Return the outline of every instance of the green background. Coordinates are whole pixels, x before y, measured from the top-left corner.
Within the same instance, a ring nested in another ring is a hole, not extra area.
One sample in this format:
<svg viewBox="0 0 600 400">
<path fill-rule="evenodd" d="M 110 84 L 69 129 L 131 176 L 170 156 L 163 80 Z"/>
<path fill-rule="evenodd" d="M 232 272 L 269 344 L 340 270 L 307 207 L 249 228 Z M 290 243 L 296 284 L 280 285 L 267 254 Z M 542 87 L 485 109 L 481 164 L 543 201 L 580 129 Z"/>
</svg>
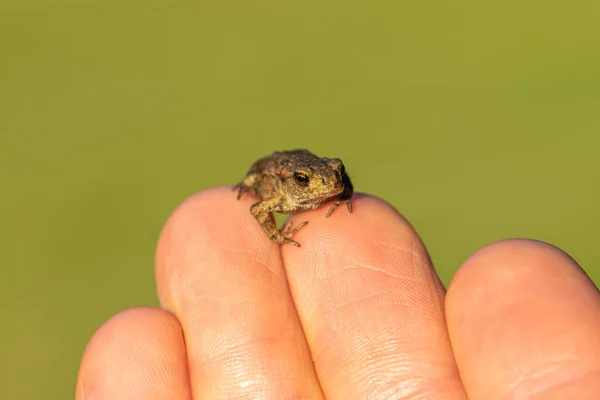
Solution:
<svg viewBox="0 0 600 400">
<path fill-rule="evenodd" d="M 424 239 L 446 285 L 461 262 L 482 245 L 508 237 L 530 237 L 554 243 L 576 258 L 596 282 L 600 282 L 598 242 L 600 162 L 600 1 L 512 1 L 346 2 L 88 1 L 40 1 L 2 0 L 0 7 L 0 195 L 2 272 L 0 283 L 1 330 L 0 399 L 72 399 L 79 360 L 92 333 L 115 312 L 134 306 L 157 304 L 153 279 L 153 255 L 160 228 L 170 213 L 187 195 L 212 186 L 237 183 L 254 160 L 275 150 L 305 147 L 319 155 L 342 158 L 357 189 L 384 198 L 406 215 Z"/>
</svg>

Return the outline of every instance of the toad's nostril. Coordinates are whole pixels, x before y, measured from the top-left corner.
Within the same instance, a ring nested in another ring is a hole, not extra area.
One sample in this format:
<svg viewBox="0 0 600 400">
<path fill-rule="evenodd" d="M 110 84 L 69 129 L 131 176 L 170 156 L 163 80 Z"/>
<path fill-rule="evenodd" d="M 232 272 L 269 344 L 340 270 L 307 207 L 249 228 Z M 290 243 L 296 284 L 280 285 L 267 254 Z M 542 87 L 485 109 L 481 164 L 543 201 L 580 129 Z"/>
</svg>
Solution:
<svg viewBox="0 0 600 400">
<path fill-rule="evenodd" d="M 323 185 L 326 185 L 326 181 L 325 178 L 322 178 L 322 181 Z"/>
</svg>

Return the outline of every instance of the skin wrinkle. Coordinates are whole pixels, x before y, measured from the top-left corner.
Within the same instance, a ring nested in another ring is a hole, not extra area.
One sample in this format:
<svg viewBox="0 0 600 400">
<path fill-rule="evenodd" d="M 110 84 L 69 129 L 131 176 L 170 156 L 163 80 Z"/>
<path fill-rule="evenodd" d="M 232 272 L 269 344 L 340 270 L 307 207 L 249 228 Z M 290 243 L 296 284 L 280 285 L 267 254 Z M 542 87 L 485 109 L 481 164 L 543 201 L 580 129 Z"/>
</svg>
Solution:
<svg viewBox="0 0 600 400">
<path fill-rule="evenodd" d="M 373 386 L 381 389 L 374 393 L 375 398 L 407 398 L 411 399 L 420 398 L 429 399 L 434 398 L 439 399 L 439 393 L 449 394 L 443 398 L 462 399 L 466 399 L 465 393 L 449 393 L 444 390 L 447 386 L 449 381 L 455 380 L 456 376 L 451 372 L 454 361 L 431 360 L 428 364 L 432 373 L 428 374 L 414 375 L 414 364 L 419 362 L 415 361 L 406 364 L 400 369 L 397 365 L 394 369 L 400 372 L 395 375 L 408 377 L 405 379 L 399 379 L 390 382 L 386 385 L 374 380 L 370 382 Z M 436 372 L 440 370 L 449 371 L 444 375 L 440 375 Z M 407 359 L 414 356 L 408 355 Z M 396 393 L 398 396 L 391 396 Z M 440 368 L 447 365 L 448 367 Z M 432 396 L 435 392 L 435 397 Z"/>
<path fill-rule="evenodd" d="M 428 277 L 433 277 L 432 281 L 425 280 L 430 291 L 424 291 L 428 293 L 436 293 L 437 306 L 437 310 L 443 313 L 443 295 L 446 293 L 433 268 L 428 268 L 431 264 L 425 249 L 419 241 L 411 241 L 411 245 L 401 246 L 394 241 L 384 240 L 378 243 L 378 246 L 392 251 L 385 251 L 380 254 L 389 262 L 381 262 L 378 264 L 402 266 L 401 273 L 396 274 L 383 268 L 371 267 L 371 269 L 385 273 L 387 273 L 392 277 L 402 281 L 402 287 L 398 288 L 400 293 L 413 293 L 409 291 L 404 290 L 408 283 L 413 283 L 409 286 L 418 289 L 422 286 L 423 280 L 419 274 L 426 273 Z M 423 296 L 420 296 L 421 289 L 413 292 L 420 295 L 411 297 L 414 304 L 423 300 Z M 406 255 L 406 257 L 399 257 L 397 254 Z M 408 300 L 405 305 L 411 304 Z M 370 267 L 365 264 L 366 269 Z M 425 256 L 421 256 L 424 252 Z"/>
<path fill-rule="evenodd" d="M 329 279 L 334 276 L 332 274 L 333 271 L 326 266 L 341 264 L 348 254 L 353 254 L 352 244 L 342 239 L 336 231 L 324 228 L 321 228 L 315 235 L 316 237 L 311 244 L 312 249 L 309 251 L 309 255 L 313 255 L 313 258 L 308 260 L 307 266 L 315 265 L 314 269 L 317 273 L 317 279 L 321 281 Z M 340 248 L 335 253 L 330 250 Z"/>
<path fill-rule="evenodd" d="M 337 286 L 335 282 L 344 281 L 344 282 L 357 280 L 349 276 L 350 273 L 355 273 L 360 277 L 364 277 L 360 280 L 372 282 L 376 281 L 386 285 L 389 281 L 389 277 L 395 278 L 392 281 L 392 286 L 385 289 L 385 292 L 382 288 L 381 296 L 387 294 L 391 296 L 395 293 L 402 291 L 402 285 L 399 283 L 401 278 L 383 269 L 375 267 L 365 267 L 369 264 L 355 263 L 356 264 L 351 264 L 341 268 L 334 272 L 329 281 L 334 282 L 332 286 Z M 343 301 L 345 303 L 353 301 L 352 299 Z M 378 279 L 378 275 L 383 275 L 382 279 Z M 360 274 L 361 271 L 366 271 L 366 274 Z"/>
<path fill-rule="evenodd" d="M 415 246 L 411 244 L 401 244 L 396 241 L 398 240 L 391 240 L 388 238 L 392 235 L 385 235 L 384 239 L 373 242 L 372 247 L 385 250 L 380 252 L 390 258 L 398 258 L 402 260 L 412 260 L 412 266 L 416 266 L 415 262 L 420 262 L 422 261 L 419 256 L 419 251 L 415 251 Z M 401 265 L 408 265 L 408 263 L 401 263 Z M 407 257 L 399 257 L 399 255 L 405 256 Z"/>
<path fill-rule="evenodd" d="M 322 266 L 331 265 L 336 265 L 328 261 L 330 257 L 327 246 L 323 245 L 324 242 L 318 240 L 312 250 L 307 253 L 307 267 L 314 266 L 315 274 L 305 273 L 302 275 L 307 278 L 302 286 L 321 287 L 320 291 L 323 295 L 315 299 L 314 311 L 310 315 L 310 319 L 306 319 L 307 315 L 305 314 L 305 318 L 301 318 L 302 325 L 304 325 L 303 320 L 308 321 L 313 321 L 320 314 L 324 315 L 327 326 L 333 331 L 339 330 L 336 318 L 330 318 L 335 310 L 335 279 L 338 272 Z M 309 278 L 315 276 L 317 281 L 309 284 Z"/>
<path fill-rule="evenodd" d="M 410 291 L 404 290 L 407 285 L 416 288 L 420 287 L 421 278 L 412 275 L 406 276 L 403 274 L 397 274 L 390 272 L 384 268 L 378 268 L 369 264 L 359 262 L 347 266 L 340 269 L 332 275 L 332 278 L 338 278 L 338 275 L 345 275 L 348 271 L 365 270 L 372 272 L 383 274 L 384 279 L 393 278 L 392 287 L 388 287 L 389 292 L 379 294 L 386 295 L 400 294 L 400 301 L 393 301 L 386 304 L 393 304 L 407 307 L 411 305 L 418 304 L 424 299 L 420 290 Z M 347 300 L 339 306 L 343 306 L 350 303 L 354 300 Z M 379 264 L 393 264 L 393 261 L 387 262 L 384 261 Z M 377 294 L 372 294 L 365 297 L 373 296 Z M 367 276 L 364 280 L 370 280 Z M 437 311 L 441 308 L 437 306 Z M 360 301 L 360 298 L 355 299 Z M 409 285 L 406 283 L 412 283 Z"/>
<path fill-rule="evenodd" d="M 206 321 L 207 317 L 213 316 L 215 312 L 221 305 L 230 306 L 238 306 L 243 305 L 247 307 L 240 308 L 239 314 L 247 314 L 251 315 L 256 314 L 259 309 L 260 311 L 260 301 L 256 299 L 241 300 L 243 299 L 236 300 L 205 297 L 201 302 L 210 303 L 199 308 L 196 302 L 192 308 L 192 313 L 182 310 L 182 315 L 180 315 L 180 319 L 187 325 L 192 326 L 201 325 Z M 249 320 L 255 320 L 252 316 Z M 241 310 L 250 310 L 245 312 Z M 239 319 L 238 322 L 242 322 Z"/>
<path fill-rule="evenodd" d="M 200 287 L 201 288 L 210 287 L 210 284 L 205 282 L 206 276 L 196 276 L 194 280 L 188 277 L 184 282 L 187 284 L 183 285 L 181 281 L 172 283 L 181 290 L 182 287 L 187 288 L 183 292 L 190 296 L 180 296 L 184 304 L 177 308 L 182 312 L 185 312 L 185 304 L 197 304 L 200 302 L 209 302 L 224 303 L 228 305 L 237 304 L 251 303 L 251 301 L 243 300 L 233 300 L 234 295 L 245 297 L 253 297 L 246 295 L 247 291 L 253 291 L 259 285 L 266 288 L 269 293 L 273 293 L 278 289 L 269 283 L 273 281 L 265 279 L 258 279 L 255 274 L 248 273 L 251 271 L 258 270 L 265 271 L 269 271 L 269 274 L 273 274 L 272 270 L 264 265 L 253 265 L 240 270 L 236 263 L 222 269 L 229 271 L 241 271 L 233 276 L 235 277 L 230 279 L 241 282 L 239 288 L 246 288 L 246 290 L 241 291 L 232 291 L 230 297 L 214 297 L 211 292 L 207 293 L 206 290 L 195 291 L 187 289 Z M 214 309 L 214 307 L 203 307 L 207 310 Z M 195 307 L 196 311 L 199 308 Z"/>
<path fill-rule="evenodd" d="M 408 277 L 404 274 L 393 273 L 394 268 L 379 268 L 372 263 L 358 261 L 352 264 L 348 264 L 342 268 L 338 268 L 326 276 L 320 276 L 319 280 L 329 279 L 333 280 L 344 274 L 349 270 L 357 270 L 364 269 L 373 272 L 377 272 L 395 279 L 393 281 L 405 279 Z M 338 265 L 343 263 L 343 259 L 333 261 L 329 261 L 331 257 L 329 255 L 320 259 L 315 257 L 316 261 L 308 260 L 313 262 L 317 265 Z M 393 259 L 397 257 L 385 257 L 385 259 L 377 264 L 389 266 L 399 264 Z M 347 258 L 352 258 L 355 251 L 352 247 L 347 246 L 348 249 Z M 324 255 L 330 253 L 326 251 L 318 252 Z M 337 246 L 328 244 L 328 247 L 334 248 Z M 320 268 L 319 270 L 327 271 L 327 268 Z M 359 259 L 359 257 L 355 257 L 354 258 Z M 343 250 L 341 253 L 344 254 Z"/>
<path fill-rule="evenodd" d="M 441 393 L 436 391 L 436 397 L 432 397 L 432 388 L 423 384 L 423 380 L 415 378 L 399 382 L 391 383 L 388 385 L 379 386 L 380 390 L 374 392 L 367 398 L 372 399 L 408 399 L 413 400 L 424 399 L 428 400 L 434 398 L 439 400 L 438 393 Z"/>
<path fill-rule="evenodd" d="M 364 381 L 368 386 L 375 387 L 380 386 L 382 382 L 385 382 L 388 376 L 402 382 L 402 386 L 416 380 L 409 378 L 414 371 L 411 367 L 414 362 L 409 362 L 410 366 L 398 362 L 400 352 L 395 353 L 395 350 L 409 348 L 412 335 L 406 337 L 404 340 L 390 333 L 388 326 L 380 326 L 379 332 L 369 337 L 363 336 L 358 337 L 352 344 L 352 346 L 344 346 L 348 353 L 343 358 L 347 360 L 340 368 L 347 368 L 353 371 L 355 376 L 354 381 Z M 430 383 L 431 377 L 416 379 L 422 387 L 426 383 Z M 354 348 L 363 348 L 364 352 L 352 353 Z M 407 360 L 413 359 L 416 353 L 412 353 L 406 356 Z M 355 365 L 362 365 L 367 367 L 360 370 L 356 370 Z M 403 375 L 408 379 L 398 379 Z M 419 330 L 415 330 L 413 334 L 418 334 Z M 388 374 L 382 374 L 381 371 L 387 371 Z M 422 347 L 422 353 L 427 353 Z M 392 369 L 396 373 L 389 373 Z M 341 339 L 343 343 L 347 339 Z M 417 387 L 416 382 L 413 386 Z M 406 393 L 413 393 L 409 391 Z"/>
<path fill-rule="evenodd" d="M 507 399 L 529 397 L 536 394 L 549 393 L 552 389 L 572 383 L 579 380 L 583 380 L 588 377 L 593 377 L 597 378 L 600 374 L 600 369 L 574 372 L 581 369 L 580 365 L 581 359 L 574 357 L 558 357 L 554 360 L 550 359 L 543 363 L 543 367 L 531 366 L 528 371 L 521 371 L 515 375 L 514 383 L 510 384 L 502 385 L 502 388 L 494 388 L 493 392 L 499 393 L 506 392 L 506 394 L 497 396 L 500 399 Z M 547 381 L 547 385 L 540 385 L 540 381 Z M 565 376 L 564 371 L 570 371 L 568 376 Z"/>
<path fill-rule="evenodd" d="M 180 318 L 186 322 L 186 325 L 201 324 L 205 319 L 205 317 L 214 315 L 220 311 L 219 308 L 232 309 L 226 306 L 232 306 L 246 305 L 246 307 L 233 307 L 233 310 L 241 317 L 236 320 L 237 325 L 242 326 L 249 322 L 254 321 L 261 307 L 261 300 L 247 296 L 237 299 L 228 298 L 224 300 L 218 297 L 210 296 L 207 295 L 198 299 L 198 302 L 186 302 L 189 306 L 182 310 Z M 200 306 L 197 304 L 201 302 L 206 304 Z M 205 311 L 200 312 L 201 309 Z"/>
<path fill-rule="evenodd" d="M 536 396 L 535 398 L 546 399 L 548 395 L 557 393 L 558 389 L 577 387 L 579 382 L 581 382 L 580 387 L 585 388 L 586 386 L 593 387 L 595 385 L 591 382 L 597 382 L 600 370 L 591 371 L 577 378 L 554 383 L 550 382 L 550 384 L 544 387 L 534 388 L 522 394 L 517 391 L 512 394 L 507 395 L 511 397 L 505 397 L 506 399 L 521 398 L 533 398 L 532 396 Z M 596 391 L 594 395 L 598 395 Z M 544 395 L 543 397 L 539 395 Z"/>
<path fill-rule="evenodd" d="M 362 365 L 367 367 L 361 371 L 367 374 L 364 379 L 367 386 L 376 387 L 381 386 L 381 382 L 385 382 L 385 379 L 380 379 L 386 375 L 381 373 L 381 370 L 390 372 L 390 368 L 398 372 L 390 375 L 395 377 L 404 375 L 409 370 L 411 374 L 415 372 L 409 365 L 404 368 L 398 363 L 397 350 L 401 348 L 409 348 L 410 336 L 405 340 L 401 340 L 389 334 L 387 327 L 381 327 L 381 333 L 370 339 L 364 338 L 364 342 L 360 346 L 368 347 L 363 356 L 353 360 L 347 365 Z M 422 385 L 431 383 L 431 376 L 418 380 Z M 423 354 L 428 354 L 425 348 L 420 348 Z M 411 353 L 410 358 L 415 359 L 415 353 Z M 454 374 L 449 373 L 448 376 L 454 377 Z M 421 357 L 425 361 L 428 357 Z M 423 364 L 430 364 L 427 361 Z M 379 369 L 379 371 L 369 371 Z M 400 372 L 405 369 L 405 373 Z M 355 345 L 351 347 L 360 347 Z M 414 364 L 414 361 L 409 364 Z"/>
<path fill-rule="evenodd" d="M 394 349 L 406 348 L 406 344 L 398 338 L 394 337 L 390 337 L 383 340 L 382 344 L 378 346 L 374 346 L 371 352 L 367 351 L 357 354 L 357 357 L 345 363 L 342 367 L 353 371 L 354 381 L 362 382 L 364 387 L 387 388 L 393 388 L 395 393 L 401 393 L 401 398 L 414 398 L 415 392 L 426 390 L 426 388 L 430 388 L 429 379 L 421 376 L 414 375 L 413 361 L 411 359 L 413 355 L 406 354 L 401 358 L 402 352 L 393 353 Z M 356 370 L 355 365 L 361 365 L 364 367 L 360 370 Z M 398 379 L 402 377 L 407 379 Z"/>
<path fill-rule="evenodd" d="M 379 268 L 372 264 L 364 262 L 359 261 L 355 263 L 348 264 L 342 268 L 343 273 L 348 270 L 366 270 L 372 272 L 383 275 L 387 278 L 392 278 L 395 280 L 400 280 L 404 278 L 403 274 L 396 273 L 387 269 L 383 268 Z"/>
<path fill-rule="evenodd" d="M 429 275 L 430 279 L 426 281 L 426 286 L 427 288 L 426 293 L 431 295 L 430 299 L 431 299 L 433 304 L 432 317 L 434 312 L 436 314 L 435 318 L 441 318 L 441 322 L 446 328 L 446 323 L 445 300 L 446 291 L 443 284 L 436 273 L 433 267 Z M 446 335 L 448 346 L 451 350 L 449 335 Z"/>
<path fill-rule="evenodd" d="M 217 390 L 222 390 L 223 387 L 228 387 L 232 386 L 238 388 L 241 382 L 253 381 L 260 388 L 262 384 L 268 380 L 258 378 L 265 375 L 264 372 L 265 367 L 257 363 L 255 357 L 252 357 L 248 354 L 254 354 L 246 351 L 248 349 L 252 350 L 254 347 L 254 341 L 250 340 L 233 344 L 233 340 L 220 340 L 217 346 L 212 350 L 195 354 L 200 354 L 203 361 L 197 368 L 202 370 L 205 377 L 219 376 L 227 380 L 222 381 Z M 204 379 L 202 385 L 205 386 L 211 379 Z M 245 386 L 244 391 L 252 388 Z M 258 377 L 255 372 L 247 372 L 249 371 L 258 371 Z M 240 354 L 246 354 L 245 358 Z M 253 375 L 251 379 L 248 375 Z M 229 371 L 224 374 L 223 371 Z"/>
<path fill-rule="evenodd" d="M 205 296 L 196 301 L 187 301 L 183 303 L 189 305 L 181 310 L 180 317 L 184 326 L 193 327 L 202 327 L 203 335 L 194 335 L 197 339 L 201 337 L 207 337 L 211 338 L 216 335 L 207 334 L 205 325 L 206 321 L 213 318 L 207 318 L 214 316 L 222 304 L 228 308 L 227 306 L 235 305 L 236 314 L 241 317 L 236 319 L 236 323 L 241 327 L 249 325 L 252 326 L 256 315 L 260 309 L 260 300 L 251 297 L 245 296 L 246 299 L 241 299 L 233 300 L 230 298 L 225 301 L 211 296 Z M 229 323 L 224 325 L 214 325 L 212 331 L 218 331 L 224 329 L 228 329 Z M 202 306 L 198 306 L 199 302 L 209 303 Z M 236 307 L 240 304 L 246 305 L 248 307 Z M 204 341 L 205 345 L 209 343 Z"/>
<path fill-rule="evenodd" d="M 344 309 L 354 305 L 355 306 L 361 303 L 367 302 L 368 300 L 372 300 L 389 297 L 387 292 L 381 291 L 382 292 L 377 292 L 367 295 L 353 298 L 343 302 L 337 305 L 336 311 L 340 311 L 344 314 L 348 313 L 342 309 Z M 404 306 L 406 305 L 400 302 L 395 302 L 391 301 L 385 302 L 374 301 L 372 305 L 377 307 L 392 306 Z"/>
<path fill-rule="evenodd" d="M 433 398 L 430 390 L 419 384 L 415 384 L 410 387 L 403 390 L 400 386 L 409 386 L 407 385 L 400 385 L 396 384 L 385 387 L 369 396 L 368 399 L 377 399 L 398 400 L 407 399 L 414 400 L 429 399 Z"/>
<path fill-rule="evenodd" d="M 230 268 L 241 265 L 246 265 L 245 270 L 261 270 L 263 269 L 273 273 L 277 278 L 281 275 L 276 273 L 276 271 L 271 268 L 271 262 L 274 257 L 273 257 L 271 252 L 265 252 L 252 248 L 240 246 L 240 247 L 231 246 L 227 248 L 225 252 L 223 252 L 224 258 L 230 260 L 231 265 Z"/>
<path fill-rule="evenodd" d="M 230 394 L 237 394 L 258 393 L 250 389 L 257 388 L 263 390 L 268 389 L 267 383 L 280 382 L 284 382 L 292 377 L 285 375 L 277 376 L 287 371 L 283 368 L 278 365 L 283 365 L 289 362 L 289 360 L 270 358 L 276 363 L 257 363 L 255 357 L 242 357 L 241 354 L 252 354 L 256 344 L 257 340 L 253 339 L 248 341 L 241 342 L 234 346 L 228 348 L 220 353 L 218 357 L 211 357 L 208 361 L 222 366 L 222 369 L 231 371 L 228 375 L 233 380 L 232 385 L 238 389 Z M 261 342 L 271 342 L 277 345 L 277 341 L 267 340 L 262 339 Z M 257 366 L 253 368 L 248 368 L 248 366 L 253 364 Z M 271 390 L 276 389 L 279 385 L 275 384 Z M 252 370 L 257 372 L 251 373 L 247 372 Z M 234 366 L 234 368 L 228 367 L 229 366 Z"/>
<path fill-rule="evenodd" d="M 412 264 L 416 272 L 416 265 L 422 265 L 421 271 L 424 272 L 429 279 L 424 279 L 425 282 L 430 290 L 426 292 L 429 294 L 434 293 L 438 295 L 436 299 L 437 301 L 438 309 L 443 317 L 445 318 L 445 310 L 444 312 L 445 304 L 444 299 L 446 291 L 443 284 L 436 271 L 428 251 L 423 243 L 419 240 L 413 240 L 411 243 Z"/>
</svg>

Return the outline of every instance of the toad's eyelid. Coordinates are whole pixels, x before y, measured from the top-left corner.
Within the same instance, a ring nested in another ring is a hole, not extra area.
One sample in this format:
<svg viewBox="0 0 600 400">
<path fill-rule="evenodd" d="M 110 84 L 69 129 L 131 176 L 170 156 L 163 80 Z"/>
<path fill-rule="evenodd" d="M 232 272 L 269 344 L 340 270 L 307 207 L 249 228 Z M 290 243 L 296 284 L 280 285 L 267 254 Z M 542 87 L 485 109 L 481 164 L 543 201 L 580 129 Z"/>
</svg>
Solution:
<svg viewBox="0 0 600 400">
<path fill-rule="evenodd" d="M 341 160 L 339 159 L 330 159 L 328 163 L 330 167 L 335 168 L 340 168 L 343 164 Z"/>
<path fill-rule="evenodd" d="M 308 169 L 297 169 L 295 172 L 295 174 L 299 174 L 309 176 L 313 174 L 313 173 L 312 169 L 306 168 Z"/>
</svg>

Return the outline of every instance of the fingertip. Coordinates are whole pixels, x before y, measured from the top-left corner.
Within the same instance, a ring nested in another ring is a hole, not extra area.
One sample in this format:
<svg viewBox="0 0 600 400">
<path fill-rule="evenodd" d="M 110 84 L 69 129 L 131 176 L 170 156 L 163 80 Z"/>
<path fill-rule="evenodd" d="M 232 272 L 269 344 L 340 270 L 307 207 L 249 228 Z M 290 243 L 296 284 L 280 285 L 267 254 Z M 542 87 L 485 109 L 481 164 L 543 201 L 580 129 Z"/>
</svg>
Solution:
<svg viewBox="0 0 600 400">
<path fill-rule="evenodd" d="M 121 312 L 104 323 L 93 336 L 85 350 L 78 375 L 77 400 L 101 398 L 121 399 L 132 398 L 158 399 L 167 394 L 175 395 L 171 398 L 190 398 L 189 385 L 185 349 L 181 327 L 175 317 L 166 311 L 152 308 L 136 308 Z"/>
<path fill-rule="evenodd" d="M 515 261 L 519 263 L 525 259 L 536 259 L 550 257 L 555 257 L 570 261 L 574 261 L 570 256 L 557 246 L 549 243 L 537 240 L 524 238 L 509 238 L 491 243 L 478 250 L 462 265 L 460 270 L 468 268 L 473 264 L 478 262 L 481 258 L 485 258 L 486 262 L 490 261 L 489 257 L 501 261 L 498 265 L 512 265 Z"/>
<path fill-rule="evenodd" d="M 249 212 L 250 208 L 256 201 L 249 195 L 237 200 L 230 186 L 221 186 L 199 192 L 185 199 L 171 214 L 162 230 L 158 241 L 155 259 L 155 272 L 159 301 L 164 308 L 174 311 L 177 306 L 172 302 L 179 297 L 173 295 L 173 291 L 185 289 L 187 272 L 183 266 L 192 266 L 207 253 L 231 252 L 237 249 L 246 249 L 261 254 L 265 246 L 272 245 L 256 221 Z"/>
<path fill-rule="evenodd" d="M 286 393 L 301 393 L 314 398 L 320 391 L 308 350 L 291 300 L 278 244 L 270 239 L 250 212 L 252 196 L 243 196 L 239 203 L 228 188 L 214 188 L 191 196 L 174 211 L 162 232 L 157 251 L 156 262 L 157 287 L 161 303 L 178 317 L 185 335 L 189 355 L 190 375 L 195 396 L 203 397 L 233 397 L 255 392 L 270 393 L 276 390 Z"/>
<path fill-rule="evenodd" d="M 590 377 L 600 372 L 600 297 L 597 289 L 578 264 L 562 250 L 548 243 L 525 239 L 508 239 L 491 244 L 477 251 L 461 267 L 450 285 L 446 299 L 446 312 L 449 331 L 456 359 L 469 395 L 473 397 L 506 398 L 517 394 L 546 393 L 548 388 L 584 393 L 590 389 Z"/>
<path fill-rule="evenodd" d="M 230 186 L 221 186 L 204 190 L 196 193 L 186 198 L 176 207 L 167 220 L 159 238 L 159 246 L 161 245 L 163 238 L 173 233 L 173 230 L 184 229 L 198 229 L 203 221 L 207 220 L 212 221 L 216 219 L 220 220 L 226 227 L 233 223 L 239 223 L 239 217 L 244 217 L 249 215 L 249 208 L 254 202 L 250 196 L 245 196 L 241 199 L 237 199 Z"/>
<path fill-rule="evenodd" d="M 574 259 L 561 249 L 549 243 L 530 239 L 505 239 L 487 245 L 478 250 L 461 265 L 448 288 L 447 298 L 451 301 L 456 294 L 462 294 L 465 289 L 474 296 L 479 294 L 487 297 L 486 292 L 494 288 L 504 288 L 515 282 L 521 282 L 543 278 L 557 280 L 564 284 L 566 279 L 575 279 L 577 284 L 586 282 L 593 285 L 591 281 L 587 275 Z M 470 302 L 478 300 L 471 298 Z"/>
<path fill-rule="evenodd" d="M 433 269 L 425 247 L 418 235 L 405 218 L 390 204 L 373 196 L 358 194 L 352 198 L 353 213 L 341 207 L 326 219 L 326 205 L 313 211 L 302 213 L 301 218 L 310 220 L 310 225 L 295 237 L 303 247 L 299 250 L 283 247 L 282 252 L 291 290 L 326 396 L 343 398 L 348 392 L 360 397 L 375 393 L 385 397 L 391 392 L 420 393 L 425 391 L 436 398 L 445 395 L 460 396 L 462 388 L 450 347 L 443 311 L 444 289 Z"/>
</svg>

